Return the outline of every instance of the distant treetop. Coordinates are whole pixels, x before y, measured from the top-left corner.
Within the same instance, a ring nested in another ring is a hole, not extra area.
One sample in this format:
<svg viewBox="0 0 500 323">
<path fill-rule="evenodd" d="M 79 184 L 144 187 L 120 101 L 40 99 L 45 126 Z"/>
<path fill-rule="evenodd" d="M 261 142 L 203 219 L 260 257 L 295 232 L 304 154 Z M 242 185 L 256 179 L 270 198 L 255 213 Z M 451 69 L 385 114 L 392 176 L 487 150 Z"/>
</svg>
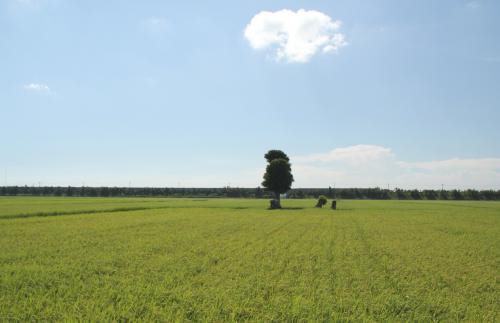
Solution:
<svg viewBox="0 0 500 323">
<path fill-rule="evenodd" d="M 264 156 L 265 158 L 268 162 L 269 163 L 274 160 L 277 159 L 283 159 L 287 161 L 289 161 L 289 157 L 282 151 L 280 150 L 269 150 Z"/>
</svg>

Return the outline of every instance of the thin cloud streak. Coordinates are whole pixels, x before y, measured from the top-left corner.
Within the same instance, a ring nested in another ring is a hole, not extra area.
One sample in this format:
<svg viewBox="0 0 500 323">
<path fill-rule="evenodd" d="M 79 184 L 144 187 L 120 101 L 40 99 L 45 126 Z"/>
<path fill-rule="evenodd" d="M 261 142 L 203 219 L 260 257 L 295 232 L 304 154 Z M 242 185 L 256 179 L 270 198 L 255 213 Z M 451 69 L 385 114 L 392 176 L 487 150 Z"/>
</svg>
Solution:
<svg viewBox="0 0 500 323">
<path fill-rule="evenodd" d="M 295 187 L 325 187 L 335 184 L 346 187 L 385 187 L 389 184 L 403 188 L 440 188 L 443 183 L 449 188 L 461 188 L 500 189 L 500 158 L 453 158 L 444 160 L 411 162 L 398 160 L 390 148 L 373 145 L 357 145 L 348 147 L 337 148 L 327 153 L 314 154 L 292 158 L 292 166 L 296 179 Z"/>
<path fill-rule="evenodd" d="M 51 94 L 52 92 L 49 86 L 45 84 L 41 83 L 29 83 L 31 84 L 24 85 L 23 88 L 27 91 L 38 93 L 47 94 Z"/>
</svg>

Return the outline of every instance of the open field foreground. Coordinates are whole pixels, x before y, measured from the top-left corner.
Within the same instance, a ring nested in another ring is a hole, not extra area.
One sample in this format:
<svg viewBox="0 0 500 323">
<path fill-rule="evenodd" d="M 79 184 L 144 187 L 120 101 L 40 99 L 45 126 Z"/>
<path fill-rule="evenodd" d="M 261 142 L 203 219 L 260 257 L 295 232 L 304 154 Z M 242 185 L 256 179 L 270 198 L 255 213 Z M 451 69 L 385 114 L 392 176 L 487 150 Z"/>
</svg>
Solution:
<svg viewBox="0 0 500 323">
<path fill-rule="evenodd" d="M 339 201 L 339 210 L 315 209 L 313 200 L 283 200 L 284 210 L 267 210 L 268 200 L 176 199 L 0 198 L 0 321 L 53 321 L 57 320 L 108 321 L 112 320 L 177 321 L 285 321 L 289 322 L 355 320 L 381 321 L 436 320 L 498 321 L 500 309 L 500 202 L 395 201 Z"/>
</svg>

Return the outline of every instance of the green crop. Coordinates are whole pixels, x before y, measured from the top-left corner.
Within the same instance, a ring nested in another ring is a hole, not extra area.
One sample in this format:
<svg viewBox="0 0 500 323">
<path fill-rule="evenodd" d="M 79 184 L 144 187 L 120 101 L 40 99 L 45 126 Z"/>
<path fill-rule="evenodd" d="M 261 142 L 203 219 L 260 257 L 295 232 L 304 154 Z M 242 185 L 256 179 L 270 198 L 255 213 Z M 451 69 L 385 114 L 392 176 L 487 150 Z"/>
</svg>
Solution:
<svg viewBox="0 0 500 323">
<path fill-rule="evenodd" d="M 208 199 L 84 198 L 14 198 L 0 198 L 0 321 L 205 321 L 220 322 L 227 321 L 286 322 L 363 320 L 372 321 L 498 321 L 500 292 L 500 202 L 399 201 L 339 201 L 337 210 L 315 208 L 315 200 L 283 200 L 283 210 L 267 210 L 268 200 Z"/>
</svg>

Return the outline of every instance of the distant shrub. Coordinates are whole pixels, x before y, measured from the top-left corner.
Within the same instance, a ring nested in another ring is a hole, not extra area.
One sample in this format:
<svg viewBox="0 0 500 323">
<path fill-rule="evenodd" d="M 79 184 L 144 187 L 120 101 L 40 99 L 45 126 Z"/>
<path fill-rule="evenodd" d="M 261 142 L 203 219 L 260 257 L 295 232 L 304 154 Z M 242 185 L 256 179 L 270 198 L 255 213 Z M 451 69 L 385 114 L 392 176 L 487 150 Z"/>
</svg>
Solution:
<svg viewBox="0 0 500 323">
<path fill-rule="evenodd" d="M 323 195 L 320 195 L 318 198 L 318 203 L 317 201 L 316 207 L 322 208 L 323 206 L 327 204 L 327 197 Z"/>
</svg>

